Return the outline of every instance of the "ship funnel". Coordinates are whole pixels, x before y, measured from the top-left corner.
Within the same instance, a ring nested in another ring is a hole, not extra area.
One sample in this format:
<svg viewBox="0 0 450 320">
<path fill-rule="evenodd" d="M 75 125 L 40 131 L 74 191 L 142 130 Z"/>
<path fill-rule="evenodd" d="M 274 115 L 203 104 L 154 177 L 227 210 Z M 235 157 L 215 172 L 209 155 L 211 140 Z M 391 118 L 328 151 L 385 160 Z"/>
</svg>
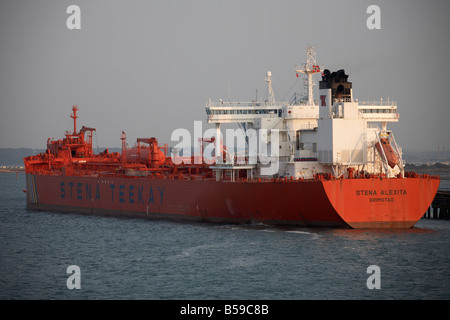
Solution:
<svg viewBox="0 0 450 320">
<path fill-rule="evenodd" d="M 320 118 L 329 118 L 332 112 L 331 109 L 334 103 L 339 102 L 350 102 L 353 100 L 352 93 L 352 83 L 348 81 L 348 76 L 343 68 L 335 72 L 331 72 L 327 69 L 325 69 L 322 75 L 322 79 L 319 83 L 320 99 L 320 106 L 325 108 L 320 108 L 319 113 Z"/>
<path fill-rule="evenodd" d="M 335 97 L 338 101 L 339 100 L 341 99 L 344 92 L 344 86 L 341 84 L 339 84 L 336 89 Z"/>
</svg>

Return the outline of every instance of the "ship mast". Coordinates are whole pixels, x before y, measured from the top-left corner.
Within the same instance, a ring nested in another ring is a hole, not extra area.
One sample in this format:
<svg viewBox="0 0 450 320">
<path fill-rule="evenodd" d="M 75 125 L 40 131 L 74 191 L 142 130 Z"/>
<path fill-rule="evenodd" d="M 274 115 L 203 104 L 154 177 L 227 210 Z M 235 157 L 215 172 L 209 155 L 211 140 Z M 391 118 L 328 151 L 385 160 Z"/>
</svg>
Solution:
<svg viewBox="0 0 450 320">
<path fill-rule="evenodd" d="M 78 134 L 76 132 L 76 119 L 78 118 L 77 113 L 77 111 L 80 109 L 76 106 L 78 105 L 74 105 L 72 108 L 73 112 L 74 113 L 69 116 L 74 120 L 74 126 L 73 135 L 74 135 Z"/>
<path fill-rule="evenodd" d="M 323 72 L 323 67 L 316 64 L 316 49 L 312 46 L 307 46 L 307 60 L 306 64 L 300 66 L 296 66 L 296 72 L 302 73 L 307 75 L 307 80 L 308 98 L 307 105 L 314 106 L 313 87 L 314 85 L 312 77 L 315 74 Z"/>
<path fill-rule="evenodd" d="M 123 167 L 126 161 L 126 134 L 123 130 L 120 138 L 122 141 L 122 146 L 121 159 L 122 165 Z"/>
</svg>

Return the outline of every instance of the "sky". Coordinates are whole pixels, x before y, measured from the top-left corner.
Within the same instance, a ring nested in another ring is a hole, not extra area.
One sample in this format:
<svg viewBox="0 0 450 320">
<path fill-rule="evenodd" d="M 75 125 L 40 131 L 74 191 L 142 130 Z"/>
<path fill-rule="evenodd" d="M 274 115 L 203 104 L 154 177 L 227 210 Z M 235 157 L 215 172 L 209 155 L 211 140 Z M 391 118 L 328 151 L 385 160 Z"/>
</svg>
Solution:
<svg viewBox="0 0 450 320">
<path fill-rule="evenodd" d="M 401 120 L 392 126 L 397 142 L 407 151 L 436 151 L 439 146 L 450 150 L 450 109 L 448 102 L 450 63 L 449 58 L 450 2 L 442 0 L 396 0 L 392 1 L 336 0 L 303 1 L 299 0 L 183 0 L 120 1 L 42 0 L 0 0 L 0 148 L 45 148 L 47 138 L 62 138 L 65 131 L 74 128 L 70 116 L 72 104 L 79 107 L 79 128 L 84 125 L 98 129 L 96 144 L 102 147 L 119 147 L 121 130 L 126 132 L 129 145 L 141 137 L 157 137 L 160 143 L 177 144 L 170 141 L 172 132 L 179 127 L 193 130 L 194 121 L 202 120 L 207 130 L 205 105 L 209 98 L 248 101 L 266 94 L 265 72 L 271 70 L 275 98 L 289 100 L 294 92 L 304 93 L 303 80 L 296 78 L 295 66 L 306 62 L 306 49 L 308 45 L 316 46 L 318 63 L 331 71 L 345 69 L 353 86 L 353 95 L 360 100 L 389 99 L 397 102 Z M 69 30 L 66 24 L 70 14 L 65 12 L 70 5 L 78 5 L 81 12 L 81 29 Z M 369 30 L 366 23 L 371 15 L 365 11 L 371 5 L 379 5 L 381 29 Z"/>
</svg>

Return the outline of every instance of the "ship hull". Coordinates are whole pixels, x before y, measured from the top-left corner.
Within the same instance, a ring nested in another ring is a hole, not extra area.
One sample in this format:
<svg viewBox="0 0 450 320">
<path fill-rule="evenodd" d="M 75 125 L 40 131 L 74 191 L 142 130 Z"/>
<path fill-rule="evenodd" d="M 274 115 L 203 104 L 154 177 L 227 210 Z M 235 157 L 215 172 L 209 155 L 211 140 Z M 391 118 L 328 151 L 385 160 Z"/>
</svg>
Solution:
<svg viewBox="0 0 450 320">
<path fill-rule="evenodd" d="M 177 220 L 204 221 L 222 223 L 261 223 L 271 225 L 286 225 L 354 228 L 410 228 L 423 216 L 433 199 L 439 184 L 439 179 L 425 178 L 381 179 L 358 179 L 295 181 L 239 182 L 220 182 L 205 180 L 150 179 L 146 178 L 115 177 L 69 176 L 27 174 L 27 205 L 28 209 L 113 216 L 172 219 Z"/>
</svg>

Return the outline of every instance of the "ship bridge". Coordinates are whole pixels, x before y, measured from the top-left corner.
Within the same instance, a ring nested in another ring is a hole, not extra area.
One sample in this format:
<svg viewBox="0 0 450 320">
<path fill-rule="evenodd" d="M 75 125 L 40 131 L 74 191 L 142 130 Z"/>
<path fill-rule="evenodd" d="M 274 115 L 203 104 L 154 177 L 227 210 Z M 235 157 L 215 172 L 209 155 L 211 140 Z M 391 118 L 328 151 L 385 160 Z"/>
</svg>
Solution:
<svg viewBox="0 0 450 320">
<path fill-rule="evenodd" d="M 361 117 L 369 122 L 398 122 L 399 116 L 397 109 L 397 102 L 388 101 L 383 101 L 382 99 L 378 101 L 360 101 L 358 104 L 358 110 Z"/>
<path fill-rule="evenodd" d="M 399 114 L 397 110 L 397 102 L 378 100 L 380 101 L 358 101 L 358 99 L 353 100 L 351 99 L 340 99 L 334 103 L 330 111 L 329 117 L 334 118 L 345 118 L 344 112 L 345 108 L 345 103 L 354 102 L 358 104 L 358 117 L 364 119 L 368 122 L 379 122 L 383 123 L 392 122 L 399 122 Z"/>
<path fill-rule="evenodd" d="M 259 119 L 268 118 L 281 118 L 283 114 L 283 106 L 277 105 L 270 105 L 266 103 L 257 101 L 245 102 L 226 102 L 219 100 L 219 102 L 215 102 L 209 101 L 206 107 L 206 111 L 208 123 L 253 123 Z"/>
</svg>

